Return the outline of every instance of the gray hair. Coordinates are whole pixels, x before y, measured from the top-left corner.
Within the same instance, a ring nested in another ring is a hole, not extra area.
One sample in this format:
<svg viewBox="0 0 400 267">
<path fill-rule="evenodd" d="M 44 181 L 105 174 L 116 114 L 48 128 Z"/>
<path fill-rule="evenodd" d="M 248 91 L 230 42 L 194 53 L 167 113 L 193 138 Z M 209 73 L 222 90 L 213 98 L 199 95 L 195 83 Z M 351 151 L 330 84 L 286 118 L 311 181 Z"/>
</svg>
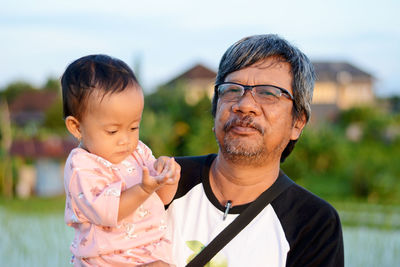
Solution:
<svg viewBox="0 0 400 267">
<path fill-rule="evenodd" d="M 291 72 L 293 76 L 293 80 L 292 87 L 294 100 L 293 101 L 293 119 L 300 119 L 305 114 L 307 123 L 311 115 L 311 104 L 315 79 L 316 75 L 312 64 L 308 57 L 297 48 L 284 39 L 274 34 L 267 34 L 263 35 L 256 35 L 247 37 L 238 41 L 228 48 L 222 57 L 219 66 L 215 84 L 223 83 L 228 74 L 250 66 L 269 57 L 275 57 L 280 58 L 291 65 Z M 282 155 L 281 162 L 291 153 L 297 140 L 291 140 Z M 218 92 L 215 88 L 212 103 L 212 114 L 215 118 L 218 99 Z"/>
</svg>

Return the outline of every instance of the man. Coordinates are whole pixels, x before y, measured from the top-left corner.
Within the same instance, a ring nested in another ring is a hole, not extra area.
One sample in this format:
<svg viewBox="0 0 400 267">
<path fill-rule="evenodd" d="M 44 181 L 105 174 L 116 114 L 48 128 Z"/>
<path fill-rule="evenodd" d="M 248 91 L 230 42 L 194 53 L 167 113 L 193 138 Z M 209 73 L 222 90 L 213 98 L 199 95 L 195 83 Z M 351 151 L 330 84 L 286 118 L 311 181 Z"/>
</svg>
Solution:
<svg viewBox="0 0 400 267">
<path fill-rule="evenodd" d="M 214 118 L 214 131 L 219 147 L 218 153 L 199 157 L 188 157 L 176 158 L 182 169 L 182 175 L 178 190 L 168 209 L 176 255 L 177 266 L 184 266 L 242 212 L 277 180 L 285 176 L 280 169 L 280 164 L 289 155 L 309 118 L 315 75 L 312 65 L 307 57 L 299 50 L 277 35 L 259 35 L 245 38 L 235 43 L 226 51 L 221 60 L 217 76 L 212 111 Z M 343 243 L 340 221 L 336 211 L 328 203 L 293 183 L 267 206 L 209 262 L 213 266 L 343 266 Z"/>
</svg>

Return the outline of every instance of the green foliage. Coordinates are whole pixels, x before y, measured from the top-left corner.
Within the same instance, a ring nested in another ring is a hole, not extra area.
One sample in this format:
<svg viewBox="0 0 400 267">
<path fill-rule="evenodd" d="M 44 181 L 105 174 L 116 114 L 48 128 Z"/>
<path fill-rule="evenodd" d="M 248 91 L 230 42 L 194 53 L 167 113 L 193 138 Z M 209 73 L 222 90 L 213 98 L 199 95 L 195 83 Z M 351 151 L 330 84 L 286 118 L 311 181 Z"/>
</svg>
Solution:
<svg viewBox="0 0 400 267">
<path fill-rule="evenodd" d="M 43 122 L 42 127 L 46 129 L 51 129 L 52 132 L 56 134 L 65 135 L 66 131 L 64 122 L 63 117 L 63 107 L 61 93 L 61 89 L 60 80 L 50 77 L 42 88 L 42 90 L 49 91 L 53 91 L 58 92 L 58 96 L 55 102 L 47 109 L 45 113 L 45 117 Z"/>
<path fill-rule="evenodd" d="M 54 79 L 56 78 L 49 77 L 42 89 L 48 91 L 52 91 L 61 92 L 61 87 L 59 79 Z"/>
<path fill-rule="evenodd" d="M 353 108 L 342 112 L 339 117 L 339 121 L 341 125 L 345 127 L 351 124 L 351 123 L 360 122 L 365 122 L 378 116 L 378 114 L 376 110 L 371 107 L 356 107 L 358 108 Z"/>
<path fill-rule="evenodd" d="M 365 138 L 373 140 L 378 139 L 382 137 L 386 128 L 391 122 L 393 115 L 376 108 L 377 107 L 357 107 L 341 112 L 339 120 L 339 124 L 342 128 L 346 128 L 352 125 L 358 124 L 362 128 Z"/>
<path fill-rule="evenodd" d="M 194 105 L 189 105 L 185 100 L 185 90 L 184 85 L 180 84 L 173 87 L 162 87 L 156 92 L 145 97 L 145 107 L 141 127 L 141 140 L 151 147 L 155 155 L 171 155 L 175 156 L 186 155 L 196 155 L 216 152 L 217 148 L 212 130 L 213 122 L 210 111 L 211 107 L 210 101 L 206 96 L 201 99 Z"/>
<path fill-rule="evenodd" d="M 26 199 L 22 199 L 16 198 L 11 200 L 0 196 L 0 207 L 13 212 L 13 213 L 28 214 L 50 214 L 55 213 L 62 214 L 65 208 L 65 196 L 56 196 L 51 198 L 37 197 L 33 197 Z"/>
<path fill-rule="evenodd" d="M 67 132 L 66 131 L 65 124 L 63 118 L 62 102 L 61 98 L 58 98 L 56 102 L 54 102 L 46 112 L 45 114 L 45 118 L 43 123 L 43 127 L 46 128 L 50 129 L 55 133 L 57 133 L 63 135 Z"/>
<path fill-rule="evenodd" d="M 400 124 L 397 116 L 392 114 L 370 108 L 356 108 L 342 112 L 338 124 L 315 128 L 308 128 L 304 132 L 292 154 L 282 166 L 287 174 L 312 191 L 324 197 L 332 199 L 354 198 L 366 200 L 370 202 L 377 202 L 400 203 L 400 166 L 397 162 L 400 154 Z M 353 141 L 347 137 L 346 132 L 353 125 L 359 127 L 362 133 L 360 138 Z M 388 137 L 387 133 L 389 128 L 398 129 L 398 133 L 394 132 Z"/>
<path fill-rule="evenodd" d="M 393 113 L 400 113 L 400 96 L 393 96 L 388 99 L 389 101 L 390 108 Z"/>
<path fill-rule="evenodd" d="M 5 98 L 6 99 L 8 103 L 10 103 L 20 94 L 27 91 L 37 90 L 37 88 L 36 88 L 30 84 L 24 81 L 17 81 L 10 84 L 2 91 L 0 91 L 0 96 Z"/>
<path fill-rule="evenodd" d="M 390 113 L 376 107 L 363 107 L 350 109 L 342 112 L 335 124 L 320 125 L 316 127 L 307 126 L 292 153 L 281 167 L 293 179 L 318 195 L 331 200 L 356 200 L 373 202 L 400 203 L 400 166 L 399 162 L 400 148 L 400 114 L 395 112 L 398 102 L 397 98 L 391 100 Z M 211 108 L 211 101 L 206 95 L 195 103 L 186 101 L 184 93 L 188 90 L 183 83 L 178 82 L 172 85 L 163 86 L 153 93 L 145 96 L 145 107 L 141 124 L 140 137 L 153 151 L 156 156 L 165 155 L 175 156 L 190 155 L 198 155 L 217 152 L 217 145 L 212 131 L 213 119 L 210 112 Z M 62 115 L 61 96 L 46 112 L 44 122 L 39 125 L 29 125 L 24 128 L 12 128 L 12 137 L 17 138 L 29 138 L 33 136 L 43 138 L 56 134 L 65 136 L 66 132 Z M 19 94 L 25 91 L 38 89 L 27 83 L 23 82 L 16 82 L 6 87 L 0 96 L 8 99 L 13 99 Z M 55 79 L 49 79 L 41 90 L 59 90 L 59 82 Z M 12 159 L 9 165 L 14 172 L 16 167 Z M 0 160 L 4 161 L 5 151 L 0 154 Z M 354 129 L 360 133 L 355 135 L 350 134 Z M 5 184 L 1 184 L 0 188 L 4 188 Z"/>
<path fill-rule="evenodd" d="M 300 184 L 322 197 L 330 199 L 359 199 L 371 202 L 393 202 L 400 203 L 400 164 L 394 163 L 400 153 L 400 116 L 384 112 L 375 108 L 362 107 L 343 111 L 339 117 L 339 121 L 335 124 L 318 125 L 319 127 L 306 127 L 293 152 L 282 166 L 283 170 Z M 164 154 L 169 155 L 198 155 L 217 151 L 217 146 L 212 132 L 213 120 L 210 112 L 211 106 L 210 99 L 205 97 L 194 105 L 187 104 L 184 95 L 185 86 L 179 84 L 174 87 L 163 87 L 156 92 L 146 97 L 145 109 L 141 130 L 141 137 L 152 149 L 157 156 Z M 354 140 L 348 136 L 348 129 L 354 126 L 359 128 L 361 135 Z M 388 136 L 388 129 L 399 129 L 394 131 Z"/>
<path fill-rule="evenodd" d="M 33 137 L 44 138 L 50 135 L 58 134 L 59 135 L 65 135 L 66 132 L 62 116 L 62 106 L 61 95 L 59 94 L 57 100 L 45 111 L 44 120 L 32 121 L 20 126 L 12 125 L 13 138 L 31 138 Z M 5 98 L 11 104 L 14 99 L 21 94 L 26 92 L 38 90 L 49 91 L 54 91 L 60 93 L 60 85 L 59 80 L 54 78 L 49 78 L 41 88 L 37 88 L 26 82 L 22 81 L 18 81 L 10 84 L 0 93 L 0 96 Z"/>
<path fill-rule="evenodd" d="M 342 197 L 348 195 L 350 190 L 349 180 L 345 171 L 348 161 L 348 142 L 339 129 L 324 127 L 317 129 L 306 129 L 303 133 L 296 145 L 295 149 L 282 166 L 283 170 L 293 179 L 307 188 L 316 193 L 328 197 Z"/>
</svg>

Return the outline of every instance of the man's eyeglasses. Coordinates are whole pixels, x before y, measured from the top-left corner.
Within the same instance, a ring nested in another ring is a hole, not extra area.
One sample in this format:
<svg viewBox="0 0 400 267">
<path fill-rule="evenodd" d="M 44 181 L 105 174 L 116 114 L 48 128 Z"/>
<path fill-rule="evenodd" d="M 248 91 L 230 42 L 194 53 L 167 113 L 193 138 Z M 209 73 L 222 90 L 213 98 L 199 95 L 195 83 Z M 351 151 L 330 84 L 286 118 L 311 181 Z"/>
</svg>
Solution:
<svg viewBox="0 0 400 267">
<path fill-rule="evenodd" d="M 283 88 L 277 86 L 271 85 L 256 85 L 252 86 L 231 82 L 226 82 L 215 85 L 215 87 L 218 93 L 219 97 L 222 101 L 239 101 L 248 89 L 249 90 L 257 103 L 262 104 L 271 104 L 277 102 L 282 95 L 286 97 L 291 100 L 294 99 L 292 94 L 287 90 Z"/>
</svg>

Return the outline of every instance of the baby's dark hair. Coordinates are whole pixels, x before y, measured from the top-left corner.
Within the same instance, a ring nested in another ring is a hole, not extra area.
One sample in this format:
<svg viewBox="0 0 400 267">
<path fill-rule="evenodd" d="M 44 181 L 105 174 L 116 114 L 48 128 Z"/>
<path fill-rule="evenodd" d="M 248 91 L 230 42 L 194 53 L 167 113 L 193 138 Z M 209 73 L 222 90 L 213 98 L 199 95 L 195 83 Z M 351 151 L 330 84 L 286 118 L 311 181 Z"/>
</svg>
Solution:
<svg viewBox="0 0 400 267">
<path fill-rule="evenodd" d="M 90 94 L 99 89 L 104 95 L 123 91 L 128 86 L 136 86 L 140 89 L 140 86 L 131 68 L 125 63 L 123 61 L 106 55 L 99 54 L 97 55 L 90 55 L 77 59 L 68 66 L 61 78 L 62 93 L 63 101 L 63 115 L 64 119 L 69 116 L 73 116 L 79 120 L 81 119 L 87 107 L 86 103 Z"/>
</svg>

